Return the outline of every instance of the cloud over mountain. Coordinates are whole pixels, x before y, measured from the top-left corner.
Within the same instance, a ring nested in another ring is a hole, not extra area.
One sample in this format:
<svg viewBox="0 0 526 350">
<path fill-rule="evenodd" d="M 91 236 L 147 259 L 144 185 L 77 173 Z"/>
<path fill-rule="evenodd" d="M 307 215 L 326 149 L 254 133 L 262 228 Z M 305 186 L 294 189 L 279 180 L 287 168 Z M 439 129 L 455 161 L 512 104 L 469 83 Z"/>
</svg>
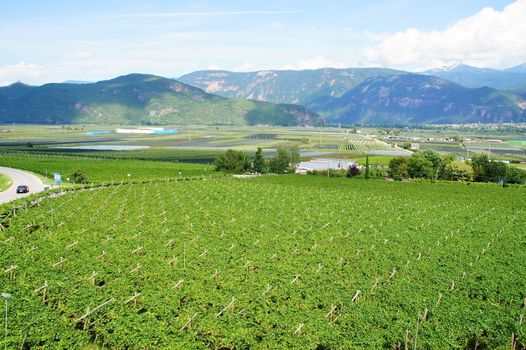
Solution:
<svg viewBox="0 0 526 350">
<path fill-rule="evenodd" d="M 373 64 L 400 67 L 418 67 L 424 69 L 460 62 L 480 67 L 509 67 L 523 62 L 526 55 L 526 41 L 524 37 L 526 30 L 526 0 L 517 0 L 500 11 L 487 7 L 483 9 L 474 15 L 458 21 L 442 31 L 423 31 L 411 28 L 404 31 L 388 34 L 383 37 L 378 44 L 366 47 L 363 51 L 364 58 Z"/>
</svg>

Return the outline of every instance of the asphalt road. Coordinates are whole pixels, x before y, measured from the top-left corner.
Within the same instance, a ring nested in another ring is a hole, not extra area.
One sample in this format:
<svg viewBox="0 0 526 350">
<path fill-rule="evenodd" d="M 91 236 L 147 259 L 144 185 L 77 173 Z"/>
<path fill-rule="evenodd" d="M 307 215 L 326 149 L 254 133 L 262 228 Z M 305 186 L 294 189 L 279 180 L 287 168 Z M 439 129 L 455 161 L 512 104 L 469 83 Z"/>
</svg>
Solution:
<svg viewBox="0 0 526 350">
<path fill-rule="evenodd" d="M 11 178 L 13 182 L 12 186 L 5 191 L 0 193 L 0 203 L 8 202 L 22 197 L 27 196 L 33 193 L 41 192 L 46 186 L 38 177 L 34 175 L 24 171 L 16 169 L 4 167 L 0 167 L 0 173 L 1 173 Z M 16 187 L 19 185 L 28 185 L 30 192 L 25 194 L 16 194 Z"/>
</svg>

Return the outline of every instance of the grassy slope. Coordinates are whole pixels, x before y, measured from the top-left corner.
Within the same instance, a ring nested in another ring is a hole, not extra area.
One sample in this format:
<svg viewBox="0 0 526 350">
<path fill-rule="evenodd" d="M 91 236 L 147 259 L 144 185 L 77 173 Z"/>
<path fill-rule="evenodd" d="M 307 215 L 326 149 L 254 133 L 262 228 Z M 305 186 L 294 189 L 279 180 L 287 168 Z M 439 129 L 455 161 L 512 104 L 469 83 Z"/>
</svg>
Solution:
<svg viewBox="0 0 526 350">
<path fill-rule="evenodd" d="M 3 174 L 0 174 L 0 192 L 7 190 L 12 184 L 12 179 L 7 176 Z"/>
</svg>

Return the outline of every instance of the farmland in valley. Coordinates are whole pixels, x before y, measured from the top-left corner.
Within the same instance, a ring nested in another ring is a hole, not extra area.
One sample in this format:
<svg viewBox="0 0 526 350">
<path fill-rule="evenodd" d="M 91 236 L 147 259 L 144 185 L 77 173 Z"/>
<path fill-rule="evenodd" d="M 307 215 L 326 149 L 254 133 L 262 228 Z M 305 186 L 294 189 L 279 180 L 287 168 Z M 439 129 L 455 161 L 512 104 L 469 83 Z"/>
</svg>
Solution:
<svg viewBox="0 0 526 350">
<path fill-rule="evenodd" d="M 0 244 L 1 290 L 12 293 L 8 343 L 11 348 L 77 348 L 85 346 L 138 349 L 149 348 L 297 349 L 422 348 L 510 348 L 512 335 L 520 348 L 525 346 L 526 330 L 524 321 L 526 290 L 526 193 L 524 187 L 449 183 L 401 183 L 288 175 L 244 180 L 214 179 L 166 183 L 127 184 L 86 191 L 76 191 L 57 198 L 43 199 L 37 206 L 19 210 L 5 218 Z"/>
</svg>

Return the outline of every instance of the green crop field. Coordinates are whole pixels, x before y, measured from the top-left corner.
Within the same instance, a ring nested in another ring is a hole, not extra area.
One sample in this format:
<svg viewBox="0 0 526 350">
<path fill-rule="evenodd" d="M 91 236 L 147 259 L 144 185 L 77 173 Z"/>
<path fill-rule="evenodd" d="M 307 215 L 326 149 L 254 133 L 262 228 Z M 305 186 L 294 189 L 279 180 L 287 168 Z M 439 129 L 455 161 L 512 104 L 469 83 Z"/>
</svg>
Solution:
<svg viewBox="0 0 526 350">
<path fill-rule="evenodd" d="M 207 176 L 212 175 L 217 177 L 217 173 L 212 172 L 213 166 L 202 164 L 193 164 L 173 162 L 164 162 L 133 160 L 116 160 L 101 158 L 40 154 L 27 154 L 23 153 L 17 154 L 5 153 L 0 155 L 0 165 L 27 170 L 52 178 L 55 172 L 61 173 L 64 180 L 69 177 L 77 170 L 83 171 L 86 175 L 88 182 L 93 183 L 161 179 L 166 179 L 178 177 Z"/>
<path fill-rule="evenodd" d="M 309 349 L 509 349 L 513 336 L 518 349 L 526 346 L 525 308 L 526 288 L 526 188 L 454 183 L 409 183 L 341 179 L 288 175 L 243 180 L 222 178 L 199 181 L 119 185 L 44 199 L 36 206 L 18 210 L 15 216 L 4 218 L 0 242 L 0 290 L 11 293 L 7 348 L 42 348 L 65 349 L 92 347 L 123 349 L 279 349 L 286 348 Z"/>
</svg>

